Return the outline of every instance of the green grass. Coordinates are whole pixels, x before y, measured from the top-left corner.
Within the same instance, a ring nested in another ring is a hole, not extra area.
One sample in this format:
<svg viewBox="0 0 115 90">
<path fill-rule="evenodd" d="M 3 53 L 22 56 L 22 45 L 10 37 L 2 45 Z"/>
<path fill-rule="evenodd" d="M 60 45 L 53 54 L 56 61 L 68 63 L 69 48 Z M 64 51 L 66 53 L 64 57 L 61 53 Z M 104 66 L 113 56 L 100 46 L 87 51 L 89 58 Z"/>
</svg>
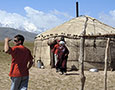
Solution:
<svg viewBox="0 0 115 90">
<path fill-rule="evenodd" d="M 8 60 L 12 58 L 7 54 L 4 52 L 3 53 L 4 47 L 4 42 L 0 42 L 0 66 L 5 65 L 7 68 L 8 64 L 9 66 L 10 60 Z M 4 68 L 4 67 L 3 66 L 3 68 Z"/>
</svg>

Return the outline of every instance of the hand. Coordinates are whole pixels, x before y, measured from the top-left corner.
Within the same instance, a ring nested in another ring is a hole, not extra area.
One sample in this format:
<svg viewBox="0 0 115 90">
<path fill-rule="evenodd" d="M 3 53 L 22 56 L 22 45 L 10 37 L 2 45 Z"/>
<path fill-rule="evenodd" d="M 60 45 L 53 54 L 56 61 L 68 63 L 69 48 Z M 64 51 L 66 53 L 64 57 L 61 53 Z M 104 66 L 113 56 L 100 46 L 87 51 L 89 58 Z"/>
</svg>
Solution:
<svg viewBox="0 0 115 90">
<path fill-rule="evenodd" d="M 6 39 L 5 37 L 5 42 L 8 42 L 12 40 L 13 39 L 11 39 L 7 37 Z"/>
<path fill-rule="evenodd" d="M 68 54 L 65 54 L 65 56 L 68 56 Z"/>
</svg>

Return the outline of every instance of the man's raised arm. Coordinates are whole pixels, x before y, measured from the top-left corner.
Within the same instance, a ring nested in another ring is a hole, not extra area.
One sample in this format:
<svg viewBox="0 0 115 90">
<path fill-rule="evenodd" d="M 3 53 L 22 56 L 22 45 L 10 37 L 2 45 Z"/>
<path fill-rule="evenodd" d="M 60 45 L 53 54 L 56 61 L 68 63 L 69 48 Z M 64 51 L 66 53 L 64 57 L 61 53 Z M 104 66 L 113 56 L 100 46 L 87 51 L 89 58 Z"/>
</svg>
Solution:
<svg viewBox="0 0 115 90">
<path fill-rule="evenodd" d="M 9 53 L 10 49 L 9 42 L 10 41 L 12 40 L 9 38 L 5 38 L 4 47 L 4 49 L 5 53 Z"/>
</svg>

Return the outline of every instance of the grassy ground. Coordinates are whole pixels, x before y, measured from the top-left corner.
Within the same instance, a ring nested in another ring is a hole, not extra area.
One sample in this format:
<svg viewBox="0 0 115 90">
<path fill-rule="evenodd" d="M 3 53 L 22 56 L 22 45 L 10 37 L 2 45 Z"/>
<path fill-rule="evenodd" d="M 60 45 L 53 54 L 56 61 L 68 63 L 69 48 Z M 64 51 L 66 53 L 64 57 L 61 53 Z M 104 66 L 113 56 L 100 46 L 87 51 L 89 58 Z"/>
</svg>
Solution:
<svg viewBox="0 0 115 90">
<path fill-rule="evenodd" d="M 60 74 L 55 72 L 55 69 L 39 69 L 35 67 L 32 67 L 30 71 L 30 72 L 29 89 L 27 90 L 79 90 L 80 86 L 80 76 L 78 71 L 69 71 L 68 70 L 67 75 L 60 75 Z M 0 90 L 10 90 L 10 79 L 8 75 L 10 67 L 10 62 L 11 58 L 7 53 L 6 55 L 3 51 L 2 53 L 3 49 L 3 44 L 4 46 L 3 42 L 0 42 Z M 84 90 L 104 90 L 104 72 L 102 71 L 97 72 L 93 72 L 85 71 L 86 80 L 85 85 L 85 86 Z M 107 90 L 115 90 L 115 84 L 114 86 L 115 80 L 115 72 L 108 71 L 108 83 Z M 33 49 L 33 43 L 31 42 L 26 42 L 25 45 L 26 46 L 32 51 Z"/>
</svg>

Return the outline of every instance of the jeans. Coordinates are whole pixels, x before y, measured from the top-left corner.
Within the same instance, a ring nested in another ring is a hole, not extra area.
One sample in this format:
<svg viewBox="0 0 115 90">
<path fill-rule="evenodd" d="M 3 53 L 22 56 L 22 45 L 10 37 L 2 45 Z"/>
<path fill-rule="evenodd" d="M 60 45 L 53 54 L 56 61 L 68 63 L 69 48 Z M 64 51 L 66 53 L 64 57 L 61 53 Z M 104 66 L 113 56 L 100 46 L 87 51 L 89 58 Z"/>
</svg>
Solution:
<svg viewBox="0 0 115 90">
<path fill-rule="evenodd" d="M 58 55 L 54 54 L 55 62 L 55 66 L 56 66 L 58 59 Z"/>
<path fill-rule="evenodd" d="M 27 90 L 28 86 L 28 84 L 29 76 L 26 76 L 22 77 L 11 77 L 11 82 L 12 80 L 11 86 L 11 90 Z"/>
</svg>

